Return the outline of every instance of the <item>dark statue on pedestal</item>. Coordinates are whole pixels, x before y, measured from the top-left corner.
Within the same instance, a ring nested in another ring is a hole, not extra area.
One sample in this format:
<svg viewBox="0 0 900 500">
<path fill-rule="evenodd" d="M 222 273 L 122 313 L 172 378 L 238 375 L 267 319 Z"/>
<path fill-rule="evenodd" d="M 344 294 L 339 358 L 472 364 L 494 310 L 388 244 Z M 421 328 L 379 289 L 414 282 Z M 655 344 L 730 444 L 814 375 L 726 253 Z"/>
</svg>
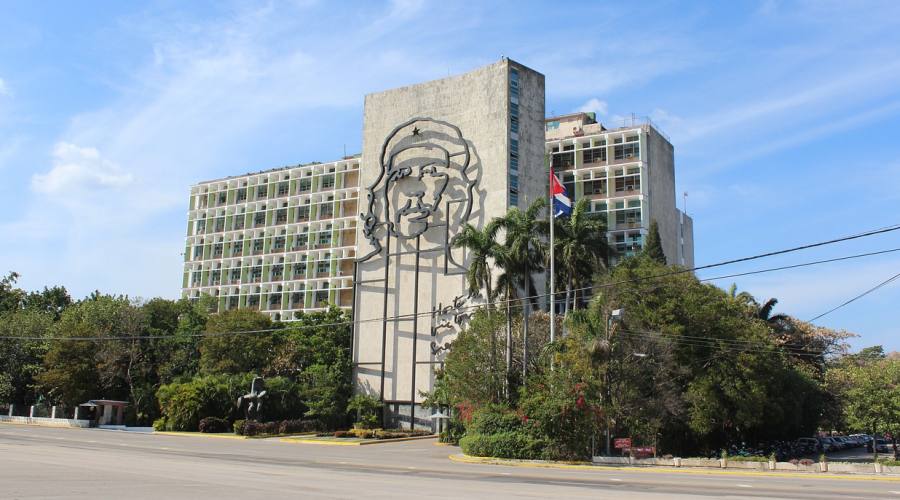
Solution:
<svg viewBox="0 0 900 500">
<path fill-rule="evenodd" d="M 245 420 L 258 420 L 261 414 L 262 399 L 266 394 L 264 379 L 261 377 L 255 377 L 252 382 L 250 393 L 244 395 L 238 398 L 237 403 L 238 408 L 245 407 Z"/>
</svg>

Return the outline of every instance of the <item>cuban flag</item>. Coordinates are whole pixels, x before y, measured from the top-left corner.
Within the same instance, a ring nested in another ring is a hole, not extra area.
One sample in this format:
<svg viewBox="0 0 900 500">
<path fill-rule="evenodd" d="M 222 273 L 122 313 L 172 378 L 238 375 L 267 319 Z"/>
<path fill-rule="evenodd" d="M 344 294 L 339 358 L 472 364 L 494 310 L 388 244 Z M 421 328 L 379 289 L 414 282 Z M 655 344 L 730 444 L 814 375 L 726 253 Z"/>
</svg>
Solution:
<svg viewBox="0 0 900 500">
<path fill-rule="evenodd" d="M 572 209 L 572 203 L 570 199 L 567 195 L 566 189 L 551 169 L 550 174 L 550 191 L 552 202 L 554 218 L 561 216 L 567 216 L 571 215 Z"/>
</svg>

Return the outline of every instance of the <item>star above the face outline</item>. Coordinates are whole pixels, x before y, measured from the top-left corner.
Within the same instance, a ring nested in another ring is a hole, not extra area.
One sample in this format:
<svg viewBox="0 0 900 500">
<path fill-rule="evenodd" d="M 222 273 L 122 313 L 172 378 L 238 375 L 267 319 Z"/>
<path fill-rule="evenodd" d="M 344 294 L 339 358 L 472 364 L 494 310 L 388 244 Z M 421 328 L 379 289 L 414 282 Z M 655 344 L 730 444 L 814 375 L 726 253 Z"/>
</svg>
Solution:
<svg viewBox="0 0 900 500">
<path fill-rule="evenodd" d="M 418 127 L 414 127 L 414 128 L 412 132 L 413 135 L 416 136 L 420 135 L 420 130 Z"/>
</svg>

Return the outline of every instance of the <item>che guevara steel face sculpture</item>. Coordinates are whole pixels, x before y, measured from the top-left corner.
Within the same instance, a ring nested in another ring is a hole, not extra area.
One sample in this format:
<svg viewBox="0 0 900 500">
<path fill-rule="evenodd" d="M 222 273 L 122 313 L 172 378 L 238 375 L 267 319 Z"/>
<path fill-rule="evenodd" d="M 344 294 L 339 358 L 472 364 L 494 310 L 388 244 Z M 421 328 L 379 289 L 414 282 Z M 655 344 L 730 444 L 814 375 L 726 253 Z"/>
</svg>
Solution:
<svg viewBox="0 0 900 500">
<path fill-rule="evenodd" d="M 447 225 L 448 233 L 469 219 L 472 208 L 472 195 L 476 180 L 472 171 L 473 156 L 469 145 L 457 127 L 446 122 L 428 118 L 413 118 L 397 126 L 386 138 L 381 150 L 379 175 L 367 189 L 367 213 L 361 214 L 364 237 L 371 243 L 372 250 L 358 260 L 364 262 L 384 251 L 384 238 L 395 238 L 399 240 L 411 240 L 423 235 L 435 225 Z M 448 214 L 450 206 L 447 202 L 453 203 L 454 214 Z"/>
<path fill-rule="evenodd" d="M 385 396 L 386 361 L 389 323 L 396 331 L 398 323 L 389 318 L 389 296 L 394 303 L 413 307 L 407 332 L 417 340 L 422 333 L 431 337 L 431 353 L 434 357 L 449 348 L 449 343 L 440 338 L 462 326 L 468 315 L 452 313 L 465 309 L 466 297 L 456 297 L 451 308 L 439 303 L 430 310 L 431 328 L 423 328 L 428 319 L 419 320 L 419 294 L 420 272 L 424 262 L 428 273 L 441 272 L 445 275 L 465 274 L 464 266 L 455 260 L 451 247 L 452 239 L 463 224 L 469 222 L 473 207 L 473 193 L 479 175 L 480 165 L 474 150 L 456 126 L 444 121 L 418 117 L 401 123 L 387 135 L 380 152 L 378 175 L 366 189 L 366 212 L 361 214 L 362 234 L 371 244 L 371 251 L 356 260 L 359 265 L 377 257 L 381 262 L 382 278 L 366 279 L 366 283 L 381 282 L 381 361 L 372 363 L 381 366 L 379 395 Z M 391 271 L 399 268 L 402 255 L 414 255 L 412 290 L 396 287 L 392 292 L 388 285 Z M 410 422 L 415 421 L 416 391 L 416 366 L 422 363 L 441 363 L 439 359 L 420 360 L 416 353 L 418 340 L 412 343 L 410 365 L 410 393 L 408 401 L 393 401 L 410 405 Z M 433 264 L 442 257 L 442 271 Z M 355 271 L 355 283 L 360 283 L 359 276 Z"/>
</svg>

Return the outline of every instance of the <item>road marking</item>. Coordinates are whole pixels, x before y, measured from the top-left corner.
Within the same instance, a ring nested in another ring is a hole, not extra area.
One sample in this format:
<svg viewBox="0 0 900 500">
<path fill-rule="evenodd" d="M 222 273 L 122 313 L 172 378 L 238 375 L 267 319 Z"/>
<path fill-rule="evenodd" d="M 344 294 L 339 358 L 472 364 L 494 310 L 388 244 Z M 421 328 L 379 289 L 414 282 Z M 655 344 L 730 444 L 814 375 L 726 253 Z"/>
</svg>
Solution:
<svg viewBox="0 0 900 500">
<path fill-rule="evenodd" d="M 898 495 L 900 495 L 900 491 L 890 491 L 890 493 Z"/>
<path fill-rule="evenodd" d="M 752 486 L 751 485 L 743 484 L 738 484 L 735 486 L 743 488 L 752 488 Z"/>
<path fill-rule="evenodd" d="M 617 478 L 609 478 L 609 481 L 621 482 L 624 480 Z"/>
<path fill-rule="evenodd" d="M 415 470 L 416 468 L 417 467 L 409 466 L 406 468 L 410 470 Z"/>
</svg>

